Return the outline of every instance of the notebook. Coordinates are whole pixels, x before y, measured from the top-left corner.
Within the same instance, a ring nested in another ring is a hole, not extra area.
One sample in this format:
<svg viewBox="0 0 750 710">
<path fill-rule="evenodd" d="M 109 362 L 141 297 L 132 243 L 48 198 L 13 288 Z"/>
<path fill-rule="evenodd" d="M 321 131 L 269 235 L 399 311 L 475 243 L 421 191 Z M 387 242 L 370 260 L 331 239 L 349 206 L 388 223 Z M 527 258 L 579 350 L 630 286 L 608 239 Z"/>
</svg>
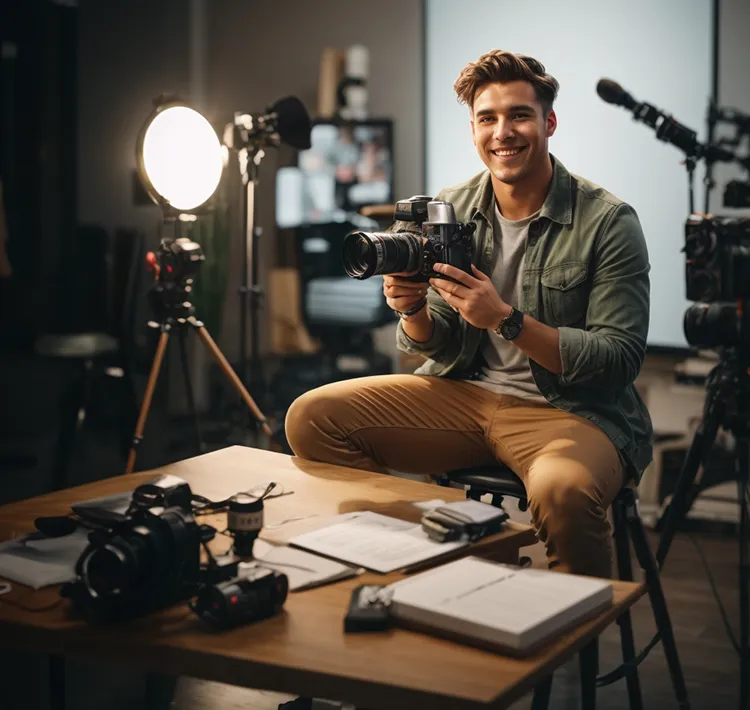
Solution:
<svg viewBox="0 0 750 710">
<path fill-rule="evenodd" d="M 456 640 L 516 655 L 528 655 L 566 630 L 597 614 L 613 602 L 612 584 L 606 580 L 536 569 L 523 569 L 472 557 L 466 557 L 395 583 L 388 588 L 392 615 L 396 621 L 438 635 L 444 635 Z"/>
</svg>

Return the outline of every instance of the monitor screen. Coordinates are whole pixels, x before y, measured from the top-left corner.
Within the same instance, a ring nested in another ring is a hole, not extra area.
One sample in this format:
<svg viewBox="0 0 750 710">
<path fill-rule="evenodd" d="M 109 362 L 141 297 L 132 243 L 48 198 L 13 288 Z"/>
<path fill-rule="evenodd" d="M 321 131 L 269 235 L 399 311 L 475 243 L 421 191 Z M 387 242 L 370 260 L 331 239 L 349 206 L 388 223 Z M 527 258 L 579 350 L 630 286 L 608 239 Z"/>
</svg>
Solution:
<svg viewBox="0 0 750 710">
<path fill-rule="evenodd" d="M 393 200 L 392 122 L 387 120 L 339 123 L 316 121 L 311 130 L 311 148 L 299 152 L 297 166 L 281 168 L 277 173 L 276 196 L 276 221 L 279 228 L 291 228 L 303 225 L 346 221 L 348 217 L 367 205 L 391 204 Z"/>
</svg>

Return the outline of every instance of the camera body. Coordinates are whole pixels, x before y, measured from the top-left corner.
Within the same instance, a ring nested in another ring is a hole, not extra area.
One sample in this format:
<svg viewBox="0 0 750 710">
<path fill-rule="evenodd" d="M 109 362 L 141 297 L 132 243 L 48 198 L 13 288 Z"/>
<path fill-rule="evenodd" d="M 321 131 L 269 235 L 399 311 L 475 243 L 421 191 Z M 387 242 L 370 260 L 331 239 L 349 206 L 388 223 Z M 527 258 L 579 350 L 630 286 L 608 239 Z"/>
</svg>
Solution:
<svg viewBox="0 0 750 710">
<path fill-rule="evenodd" d="M 693 214 L 689 217 L 685 226 L 686 284 L 687 298 L 692 301 L 712 302 L 721 301 L 733 301 L 750 297 L 750 218 L 708 217 Z"/>
<path fill-rule="evenodd" d="M 685 227 L 686 283 L 686 294 L 688 299 L 696 302 L 685 311 L 683 325 L 684 333 L 689 344 L 696 347 L 733 347 L 747 344 L 748 334 L 742 332 L 742 311 L 736 306 L 739 301 L 750 299 L 750 218 L 710 217 L 694 214 L 687 219 Z"/>
<path fill-rule="evenodd" d="M 470 274 L 472 261 L 472 240 L 476 225 L 457 221 L 452 203 L 445 201 L 436 201 L 429 197 L 419 195 L 397 202 L 393 218 L 398 222 L 414 222 L 420 227 L 420 232 L 409 231 L 391 232 L 352 232 L 345 238 L 343 250 L 344 267 L 348 276 L 362 280 L 372 276 L 406 272 L 416 272 L 406 279 L 416 282 L 425 282 L 437 275 L 433 268 L 436 263 L 447 263 Z"/>
<path fill-rule="evenodd" d="M 158 321 L 170 318 L 186 318 L 192 315 L 194 310 L 189 301 L 194 279 L 205 256 L 200 245 L 186 236 L 171 240 L 163 239 L 158 249 L 151 258 L 151 262 L 158 276 L 148 292 L 149 304 Z"/>
<path fill-rule="evenodd" d="M 121 621 L 137 617 L 186 599 L 197 593 L 201 578 L 200 553 L 202 533 L 189 508 L 175 506 L 166 508 L 140 508 L 106 528 L 93 531 L 89 536 L 89 544 L 76 563 L 76 580 L 62 587 L 61 595 L 70 599 L 78 611 L 90 622 Z"/>
</svg>

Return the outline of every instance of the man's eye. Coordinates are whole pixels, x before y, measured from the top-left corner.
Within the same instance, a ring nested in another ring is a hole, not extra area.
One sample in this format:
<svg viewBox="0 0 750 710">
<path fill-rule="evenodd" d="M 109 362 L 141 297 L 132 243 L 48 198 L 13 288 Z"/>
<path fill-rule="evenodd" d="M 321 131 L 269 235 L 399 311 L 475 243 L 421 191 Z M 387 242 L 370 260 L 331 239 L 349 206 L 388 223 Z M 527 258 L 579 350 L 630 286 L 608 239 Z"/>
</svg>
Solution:
<svg viewBox="0 0 750 710">
<path fill-rule="evenodd" d="M 528 114 L 515 114 L 513 117 L 514 121 L 516 119 L 523 119 L 528 118 Z"/>
</svg>

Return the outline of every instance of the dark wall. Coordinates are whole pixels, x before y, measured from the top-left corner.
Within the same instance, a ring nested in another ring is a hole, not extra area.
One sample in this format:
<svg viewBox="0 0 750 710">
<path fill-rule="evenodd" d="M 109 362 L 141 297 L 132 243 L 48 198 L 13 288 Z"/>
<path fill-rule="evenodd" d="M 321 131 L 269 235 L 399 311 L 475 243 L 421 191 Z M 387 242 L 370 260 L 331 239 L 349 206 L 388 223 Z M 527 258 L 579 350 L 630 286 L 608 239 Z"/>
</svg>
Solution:
<svg viewBox="0 0 750 710">
<path fill-rule="evenodd" d="M 163 93 L 187 93 L 189 82 L 188 47 L 188 5 L 186 0 L 80 0 L 79 7 L 79 115 L 78 131 L 79 153 L 78 209 L 80 222 L 100 224 L 110 230 L 120 226 L 139 227 L 155 238 L 160 216 L 156 206 L 133 206 L 132 171 L 135 167 L 135 144 L 137 136 L 152 107 L 153 100 Z"/>
<path fill-rule="evenodd" d="M 3 0 L 0 4 L 0 177 L 2 181 L 9 236 L 8 250 L 14 273 L 12 288 L 4 289 L 0 328 L 4 335 L 13 329 L 31 338 L 37 331 L 56 329 L 70 316 L 73 299 L 71 272 L 75 260 L 76 144 L 76 9 L 38 0 Z"/>
</svg>

